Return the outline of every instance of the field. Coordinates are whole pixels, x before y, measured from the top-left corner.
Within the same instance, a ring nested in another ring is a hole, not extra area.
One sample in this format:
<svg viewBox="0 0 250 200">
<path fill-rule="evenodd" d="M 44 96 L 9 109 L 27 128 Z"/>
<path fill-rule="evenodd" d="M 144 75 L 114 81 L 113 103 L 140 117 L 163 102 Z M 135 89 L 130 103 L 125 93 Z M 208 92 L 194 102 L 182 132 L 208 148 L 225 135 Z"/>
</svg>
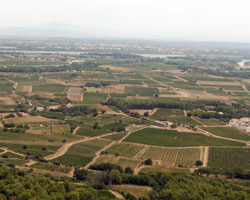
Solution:
<svg viewBox="0 0 250 200">
<path fill-rule="evenodd" d="M 108 136 L 102 137 L 105 139 L 114 140 L 116 140 L 114 141 L 119 140 L 124 137 L 127 133 L 119 133 L 117 134 L 116 134 Z"/>
<path fill-rule="evenodd" d="M 146 186 L 127 185 L 115 185 L 111 187 L 113 188 L 112 189 L 122 192 L 126 193 L 124 194 L 128 194 L 128 193 L 136 197 L 137 198 L 143 197 L 144 196 L 150 193 L 153 189 L 153 188 Z"/>
<path fill-rule="evenodd" d="M 157 119 L 159 120 L 166 121 L 170 116 L 173 117 L 184 117 L 184 113 L 183 110 L 177 109 L 170 109 L 160 108 L 162 109 L 157 109 L 157 110 L 152 116 L 151 114 L 151 118 Z"/>
<path fill-rule="evenodd" d="M 25 155 L 29 155 L 34 157 L 37 156 L 42 156 L 42 157 L 53 153 L 59 148 L 58 146 L 54 146 L 38 145 L 26 145 L 27 148 L 25 149 L 22 147 L 25 145 L 18 144 L 14 144 L 0 143 L 1 148 L 2 147 L 5 147 L 11 150 L 16 151 Z M 44 146 L 47 149 L 43 149 Z"/>
<path fill-rule="evenodd" d="M 50 119 L 40 116 L 29 116 L 31 117 L 26 117 L 10 118 L 5 120 L 6 123 L 24 124 L 31 123 L 38 123 L 49 122 L 53 122 L 58 121 L 54 119 Z"/>
<path fill-rule="evenodd" d="M 106 163 L 110 163 L 115 164 L 120 166 L 124 169 L 126 169 L 128 167 L 132 168 L 130 169 L 134 169 L 143 161 L 136 159 L 124 158 L 108 155 L 103 155 L 105 156 L 100 156 L 95 163 L 95 164 Z"/>
<path fill-rule="evenodd" d="M 225 123 L 223 123 L 223 122 L 219 120 L 214 118 L 208 119 L 203 119 L 196 117 L 191 117 L 197 120 L 203 124 L 210 126 L 221 125 L 225 125 Z"/>
<path fill-rule="evenodd" d="M 238 62 L 249 57 L 250 50 L 242 49 L 241 44 L 237 44 L 237 48 L 223 44 L 207 44 L 169 43 L 163 44 L 132 42 L 121 43 L 116 40 L 112 41 L 106 40 L 101 43 L 89 41 L 73 40 L 54 40 L 50 41 L 31 41 L 27 42 L 3 40 L 2 44 L 19 52 L 1 52 L 0 57 L 0 146 L 24 154 L 20 157 L 12 152 L 2 152 L 1 161 L 29 168 L 25 163 L 45 159 L 52 155 L 60 155 L 55 159 L 49 162 L 38 162 L 30 167 L 35 171 L 27 169 L 28 173 L 33 174 L 40 172 L 49 174 L 53 176 L 58 171 L 60 177 L 67 176 L 72 176 L 71 165 L 83 167 L 87 170 L 88 164 L 107 162 L 119 165 L 123 168 L 130 167 L 138 174 L 144 169 L 159 170 L 193 170 L 196 160 L 204 161 L 204 166 L 212 167 L 242 167 L 249 170 L 249 163 L 243 157 L 248 158 L 248 144 L 250 136 L 227 126 L 230 120 L 249 116 L 250 110 L 249 89 L 250 91 L 249 68 L 239 68 Z M 153 166 L 145 166 L 142 162 L 149 158 L 153 160 Z M 89 170 L 90 175 L 97 174 L 100 172 Z M 49 52 L 40 54 L 40 50 Z M 88 177 L 88 181 L 92 181 L 92 177 Z M 132 193 L 134 188 L 128 187 Z M 35 54 L 30 51 L 37 50 Z"/>
<path fill-rule="evenodd" d="M 212 133 L 213 134 L 224 137 L 235 139 L 241 140 L 250 141 L 250 136 L 245 133 L 242 132 L 234 128 L 226 127 L 203 127 L 203 129 Z"/>
<path fill-rule="evenodd" d="M 131 158 L 135 157 L 137 153 L 138 153 L 142 150 L 144 146 L 142 145 L 137 145 L 125 143 L 119 143 L 121 144 L 117 144 L 113 146 L 109 149 L 107 150 L 108 154 L 120 156 L 125 157 Z"/>
<path fill-rule="evenodd" d="M 103 93 L 86 93 L 84 94 L 83 103 L 86 104 L 99 104 L 104 101 L 106 100 L 107 96 L 107 94 Z"/>
<path fill-rule="evenodd" d="M 250 149 L 248 148 L 210 148 L 209 155 L 208 167 L 219 168 L 233 168 L 231 169 L 238 168 L 250 170 L 250 160 L 248 159 L 250 154 Z"/>
<path fill-rule="evenodd" d="M 67 98 L 68 98 L 73 101 L 81 101 L 83 100 L 83 96 L 82 89 L 83 88 L 71 87 L 67 90 Z"/>
<path fill-rule="evenodd" d="M 44 163 L 40 162 L 38 163 L 37 163 L 33 165 L 32 164 L 32 168 L 42 169 L 45 170 L 53 171 L 65 173 L 69 173 L 71 170 L 71 168 L 69 167 L 63 166 L 59 166 L 52 163 Z"/>
<path fill-rule="evenodd" d="M 95 139 L 89 141 L 74 145 L 75 146 L 71 147 L 67 153 L 61 157 L 57 158 L 54 160 L 52 161 L 67 165 L 74 166 L 79 166 L 83 167 L 89 163 L 94 157 L 94 155 L 97 151 L 101 149 L 110 143 L 109 141 L 100 139 Z"/>
<path fill-rule="evenodd" d="M 137 96 L 135 95 L 144 96 L 152 96 L 156 94 L 159 94 L 159 92 L 157 88 L 140 87 L 125 87 L 125 93 L 129 96 Z"/>
<path fill-rule="evenodd" d="M 195 161 L 200 160 L 201 148 L 170 148 L 154 147 L 150 147 L 139 157 L 142 159 L 146 159 L 150 158 L 154 160 L 156 166 L 163 166 L 169 168 L 177 167 L 180 166 L 188 168 L 193 167 L 195 163 Z"/>
<path fill-rule="evenodd" d="M 196 133 L 192 133 L 178 132 L 174 130 L 165 130 L 159 129 L 147 128 L 142 130 L 135 132 L 131 135 L 124 141 L 128 142 L 139 143 L 143 144 L 161 146 L 176 147 L 181 146 L 185 147 L 186 146 L 244 146 L 245 144 L 243 143 L 235 142 L 216 138 L 204 136 L 204 135 Z"/>
<path fill-rule="evenodd" d="M 105 134 L 105 133 L 112 132 L 106 129 L 94 129 L 90 126 L 85 125 L 84 127 L 79 128 L 77 132 L 75 133 L 78 135 L 84 136 L 93 137 Z"/>
</svg>

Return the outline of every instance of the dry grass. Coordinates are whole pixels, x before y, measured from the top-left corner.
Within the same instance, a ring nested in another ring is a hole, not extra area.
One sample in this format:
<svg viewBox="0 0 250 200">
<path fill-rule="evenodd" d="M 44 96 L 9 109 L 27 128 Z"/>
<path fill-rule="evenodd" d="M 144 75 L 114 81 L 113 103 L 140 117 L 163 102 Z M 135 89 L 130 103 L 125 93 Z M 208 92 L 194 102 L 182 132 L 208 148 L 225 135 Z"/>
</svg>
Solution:
<svg viewBox="0 0 250 200">
<path fill-rule="evenodd" d="M 131 71 L 127 68 L 126 68 L 110 65 L 102 65 L 99 67 L 106 69 L 110 68 L 109 69 L 111 70 L 116 71 L 126 72 Z"/>
<path fill-rule="evenodd" d="M 22 86 L 18 86 L 17 89 L 18 92 L 24 92 L 31 93 L 32 91 L 32 86 L 28 86 L 22 85 L 24 86 L 20 85 Z"/>
<path fill-rule="evenodd" d="M 113 93 L 124 94 L 125 92 L 125 86 L 123 85 L 111 85 L 109 86 L 103 87 L 101 88 L 87 87 L 87 91 L 89 92 L 93 92 L 96 93 L 94 92 L 105 93 Z"/>
<path fill-rule="evenodd" d="M 70 87 L 67 91 L 67 98 L 68 98 L 73 101 L 82 101 L 83 99 L 83 95 L 82 88 L 74 87 Z"/>
<path fill-rule="evenodd" d="M 132 195 L 138 198 L 143 197 L 143 196 L 148 194 L 149 193 L 153 190 L 152 187 L 145 186 L 129 185 L 116 185 L 112 186 L 112 189 L 116 190 L 120 192 L 130 193 Z"/>
<path fill-rule="evenodd" d="M 46 122 L 59 121 L 54 119 L 50 119 L 40 116 L 30 116 L 28 117 L 18 117 L 6 119 L 4 121 L 8 123 L 22 124 L 22 123 L 26 124 L 24 123 L 31 123 Z"/>
<path fill-rule="evenodd" d="M 5 105 L 16 105 L 15 101 L 11 98 L 9 97 L 0 97 L 0 103 L 3 103 Z"/>
</svg>

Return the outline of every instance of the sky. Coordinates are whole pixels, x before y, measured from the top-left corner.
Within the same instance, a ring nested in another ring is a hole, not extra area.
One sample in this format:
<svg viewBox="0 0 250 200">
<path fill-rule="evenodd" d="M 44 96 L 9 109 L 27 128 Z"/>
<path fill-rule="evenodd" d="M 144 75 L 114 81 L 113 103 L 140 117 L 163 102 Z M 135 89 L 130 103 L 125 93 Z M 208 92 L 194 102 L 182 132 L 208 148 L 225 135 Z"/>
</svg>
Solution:
<svg viewBox="0 0 250 200">
<path fill-rule="evenodd" d="M 114 30 L 122 36 L 134 37 L 143 39 L 145 38 L 154 39 L 194 41 L 205 41 L 250 42 L 250 11 L 250 0 L 6 0 L 1 2 L 0 9 L 0 27 L 13 27 L 42 24 L 48 23 L 52 21 L 56 21 L 78 25 L 85 27 L 89 27 Z"/>
</svg>

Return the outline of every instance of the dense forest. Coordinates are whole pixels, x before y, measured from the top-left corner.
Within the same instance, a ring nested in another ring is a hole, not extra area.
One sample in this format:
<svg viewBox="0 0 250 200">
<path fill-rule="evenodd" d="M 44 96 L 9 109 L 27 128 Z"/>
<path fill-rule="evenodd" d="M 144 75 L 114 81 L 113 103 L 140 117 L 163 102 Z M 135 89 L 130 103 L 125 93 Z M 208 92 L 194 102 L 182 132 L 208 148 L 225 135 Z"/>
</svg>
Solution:
<svg viewBox="0 0 250 200">
<path fill-rule="evenodd" d="M 102 170 L 107 170 L 100 175 L 97 179 L 107 185 L 118 184 L 126 184 L 147 185 L 153 187 L 154 191 L 138 199 L 143 200 L 179 200 L 183 199 L 187 200 L 210 199 L 241 200 L 250 198 L 250 187 L 246 184 L 230 183 L 215 179 L 179 172 L 154 172 L 142 173 L 138 175 L 133 175 L 129 173 L 123 173 L 114 166 L 102 164 Z M 16 169 L 12 166 L 8 167 L 1 164 L 0 169 L 0 200 L 14 199 L 21 200 L 39 199 L 54 200 L 101 200 L 110 199 L 103 194 L 103 196 L 98 193 L 98 190 L 109 186 L 103 185 L 102 188 L 99 182 L 99 187 L 95 184 L 95 188 L 88 186 L 80 186 L 71 181 L 80 180 L 80 181 L 84 180 L 86 175 L 85 171 L 77 170 L 76 171 L 74 180 L 64 180 L 56 181 L 46 177 L 39 177 L 26 174 Z M 131 200 L 137 200 L 132 195 L 124 194 L 125 198 Z"/>
</svg>

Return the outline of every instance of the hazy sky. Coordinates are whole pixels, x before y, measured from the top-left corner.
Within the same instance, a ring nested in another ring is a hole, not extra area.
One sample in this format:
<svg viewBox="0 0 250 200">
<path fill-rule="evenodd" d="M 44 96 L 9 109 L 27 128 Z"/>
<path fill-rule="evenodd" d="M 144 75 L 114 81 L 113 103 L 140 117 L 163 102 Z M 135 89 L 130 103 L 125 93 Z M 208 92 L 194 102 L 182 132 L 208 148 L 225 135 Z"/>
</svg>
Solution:
<svg viewBox="0 0 250 200">
<path fill-rule="evenodd" d="M 75 24 L 83 26 L 119 30 L 123 35 L 125 34 L 136 37 L 162 39 L 189 40 L 231 41 L 235 41 L 250 42 L 250 0 L 3 0 L 0 4 L 0 27 L 7 27 L 32 25 L 57 21 Z"/>
</svg>

